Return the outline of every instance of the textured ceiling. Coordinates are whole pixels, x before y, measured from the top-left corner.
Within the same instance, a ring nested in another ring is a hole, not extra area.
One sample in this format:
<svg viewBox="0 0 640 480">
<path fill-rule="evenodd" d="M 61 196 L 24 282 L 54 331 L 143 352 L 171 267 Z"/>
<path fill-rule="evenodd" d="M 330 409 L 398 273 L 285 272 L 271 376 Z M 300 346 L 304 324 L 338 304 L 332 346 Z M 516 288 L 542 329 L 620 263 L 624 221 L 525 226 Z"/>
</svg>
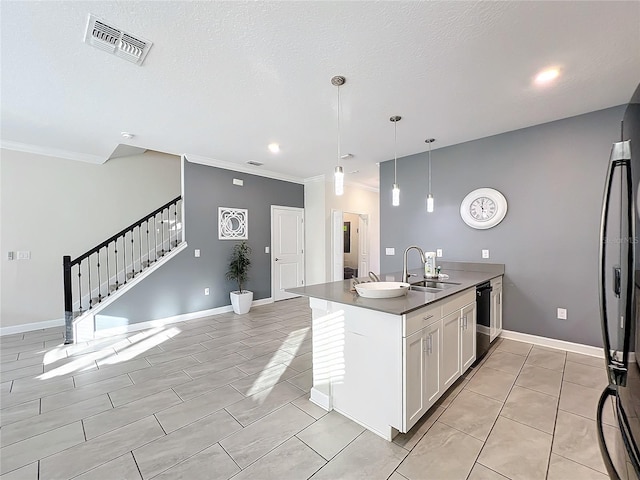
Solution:
<svg viewBox="0 0 640 480">
<path fill-rule="evenodd" d="M 355 155 L 344 163 L 349 181 L 377 187 L 377 163 L 394 157 L 392 115 L 399 115 L 397 156 L 426 151 L 425 137 L 437 138 L 433 149 L 625 103 L 640 80 L 640 1 L 503 2 L 271 2 L 1 1 L 1 138 L 3 147 L 53 151 L 71 158 L 105 162 L 120 143 L 176 154 L 190 153 L 214 160 L 245 165 L 248 160 L 265 163 L 262 169 L 302 178 L 331 172 L 336 162 L 336 89 L 329 81 L 337 73 L 348 78 L 342 89 L 342 152 Z M 82 43 L 89 12 L 155 43 L 141 68 Z M 563 73 L 553 87 L 534 87 L 531 80 L 541 68 L 558 65 Z M 280 142 L 282 151 L 275 156 L 265 148 L 269 142 Z M 122 130 L 136 134 L 132 140 L 123 140 Z"/>
</svg>

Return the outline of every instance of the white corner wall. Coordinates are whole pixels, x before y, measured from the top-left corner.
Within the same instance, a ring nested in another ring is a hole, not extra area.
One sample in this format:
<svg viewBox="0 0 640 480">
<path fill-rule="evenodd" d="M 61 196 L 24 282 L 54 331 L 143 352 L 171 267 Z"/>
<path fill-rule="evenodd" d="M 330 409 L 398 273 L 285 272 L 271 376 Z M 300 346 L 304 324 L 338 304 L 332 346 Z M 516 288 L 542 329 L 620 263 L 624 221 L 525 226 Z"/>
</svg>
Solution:
<svg viewBox="0 0 640 480">
<path fill-rule="evenodd" d="M 0 326 L 5 327 L 53 320 L 63 318 L 62 255 L 78 256 L 181 193 L 180 157 L 154 152 L 109 160 L 101 166 L 58 158 L 2 149 L 0 160 L 0 284 L 2 288 L 0 299 Z M 31 260 L 9 261 L 6 254 L 10 251 L 31 251 Z"/>
<path fill-rule="evenodd" d="M 331 267 L 330 263 L 331 255 L 331 211 L 335 209 L 345 212 L 369 215 L 370 257 L 370 270 L 380 274 L 380 247 L 379 194 L 375 191 L 347 184 L 343 195 L 338 197 L 333 194 L 333 183 L 326 180 L 325 175 L 305 181 L 305 243 L 306 281 L 308 285 L 326 282 L 330 280 Z"/>
</svg>

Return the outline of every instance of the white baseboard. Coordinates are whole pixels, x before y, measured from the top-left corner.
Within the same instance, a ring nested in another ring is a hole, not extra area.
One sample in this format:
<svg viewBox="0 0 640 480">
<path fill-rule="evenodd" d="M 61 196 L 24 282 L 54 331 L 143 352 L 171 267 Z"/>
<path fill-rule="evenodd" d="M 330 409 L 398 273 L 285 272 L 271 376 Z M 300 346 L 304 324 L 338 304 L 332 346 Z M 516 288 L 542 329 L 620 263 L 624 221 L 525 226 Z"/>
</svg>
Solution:
<svg viewBox="0 0 640 480">
<path fill-rule="evenodd" d="M 177 315 L 160 319 L 130 325 L 116 329 L 110 329 L 97 332 L 95 338 L 102 338 L 109 335 L 114 335 L 123 333 L 151 328 L 168 324 L 181 322 L 233 311 L 231 305 L 211 309 Z M 0 327 L 0 336 L 15 334 L 55 327 L 64 326 L 65 322 L 63 318 L 12 326 Z M 256 300 L 252 302 L 252 307 L 273 303 L 273 297 Z M 109 332 L 104 335 L 103 332 Z"/>
<path fill-rule="evenodd" d="M 332 407 L 330 397 L 326 394 L 321 392 L 313 386 L 310 391 L 310 396 L 309 400 L 316 405 L 323 409 L 327 411 L 331 411 Z"/>
<path fill-rule="evenodd" d="M 504 338 L 533 344 L 550 348 L 558 349 L 586 355 L 600 358 L 604 358 L 604 351 L 602 347 L 597 347 L 565 341 L 517 332 L 505 330 L 504 329 L 500 337 Z"/>
<path fill-rule="evenodd" d="M 38 322 L 17 325 L 2 327 L 0 327 L 0 336 L 10 335 L 20 333 L 39 330 L 43 329 L 56 327 L 65 325 L 65 321 L 63 317 L 59 319 L 55 319 Z"/>
<path fill-rule="evenodd" d="M 231 312 L 234 310 L 231 305 L 228 305 L 220 307 L 172 316 L 154 320 L 126 325 L 118 327 L 97 331 L 94 334 L 94 338 L 102 338 L 151 328 L 155 328 L 166 325 L 176 323 L 199 319 L 205 317 Z M 252 307 L 273 303 L 272 297 L 256 300 L 252 302 Z M 85 340 L 77 340 L 80 341 L 87 341 Z"/>
</svg>

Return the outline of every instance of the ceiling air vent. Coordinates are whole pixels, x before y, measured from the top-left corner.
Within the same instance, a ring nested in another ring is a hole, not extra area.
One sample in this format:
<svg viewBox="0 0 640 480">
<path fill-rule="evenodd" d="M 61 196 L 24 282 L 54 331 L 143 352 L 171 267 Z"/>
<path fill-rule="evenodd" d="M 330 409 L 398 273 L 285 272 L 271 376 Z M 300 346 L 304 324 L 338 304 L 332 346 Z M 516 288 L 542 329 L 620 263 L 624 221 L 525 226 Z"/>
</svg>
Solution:
<svg viewBox="0 0 640 480">
<path fill-rule="evenodd" d="M 89 16 L 84 42 L 88 44 L 136 64 L 141 65 L 153 43 L 151 42 L 126 32 L 119 28 L 108 24 L 103 20 L 91 14 Z"/>
<path fill-rule="evenodd" d="M 259 162 L 253 161 L 247 161 L 246 163 L 253 166 L 261 166 L 264 164 Z"/>
</svg>

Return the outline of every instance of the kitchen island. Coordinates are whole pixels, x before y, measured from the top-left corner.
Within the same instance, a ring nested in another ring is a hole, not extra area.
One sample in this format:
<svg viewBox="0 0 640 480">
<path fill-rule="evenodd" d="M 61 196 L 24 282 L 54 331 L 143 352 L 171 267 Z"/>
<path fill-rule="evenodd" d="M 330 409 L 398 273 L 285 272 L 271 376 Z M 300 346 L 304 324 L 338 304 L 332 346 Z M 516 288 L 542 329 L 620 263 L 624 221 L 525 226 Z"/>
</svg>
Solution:
<svg viewBox="0 0 640 480">
<path fill-rule="evenodd" d="M 291 289 L 286 291 L 309 297 L 312 311 L 313 349 L 313 385 L 310 400 L 328 411 L 334 409 L 389 441 L 399 432 L 407 432 L 460 376 L 472 365 L 476 358 L 476 285 L 490 280 L 501 281 L 505 265 L 443 262 L 444 271 L 448 276 L 446 288 L 438 291 L 409 291 L 406 296 L 384 299 L 362 298 L 352 290 L 352 281 L 346 280 Z M 381 275 L 382 281 L 401 281 L 402 273 Z M 411 282 L 422 280 L 422 270 L 412 270 Z"/>
</svg>

